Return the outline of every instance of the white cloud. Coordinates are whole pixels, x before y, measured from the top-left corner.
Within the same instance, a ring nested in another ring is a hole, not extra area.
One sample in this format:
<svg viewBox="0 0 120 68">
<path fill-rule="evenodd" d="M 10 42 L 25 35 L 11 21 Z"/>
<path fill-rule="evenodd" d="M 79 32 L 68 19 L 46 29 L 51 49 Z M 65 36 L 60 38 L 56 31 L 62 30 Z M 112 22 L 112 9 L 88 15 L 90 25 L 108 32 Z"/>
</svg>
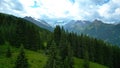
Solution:
<svg viewBox="0 0 120 68">
<path fill-rule="evenodd" d="M 116 16 L 117 15 L 120 15 L 120 8 L 117 8 L 115 11 Z"/>
<path fill-rule="evenodd" d="M 103 21 L 110 22 L 116 22 L 120 21 L 119 17 L 120 19 L 120 3 L 119 5 L 120 1 L 120 0 L 111 0 L 110 2 L 103 5 L 99 7 L 98 11 L 100 15 L 101 16 Z"/>
<path fill-rule="evenodd" d="M 23 17 L 26 16 L 31 16 L 36 18 L 47 19 L 49 18 L 49 20 L 51 19 L 55 19 L 59 20 L 64 19 L 75 19 L 79 20 L 77 19 L 84 20 L 93 20 L 97 18 L 98 19 L 109 22 L 114 21 L 120 21 L 120 19 L 117 18 L 120 18 L 120 0 L 13 0 L 15 1 L 11 0 L 0 0 L 0 12 L 2 12 L 16 15 L 17 16 Z M 35 5 L 35 1 L 37 6 L 36 8 L 34 5 Z M 35 7 L 32 7 L 33 5 Z"/>
<path fill-rule="evenodd" d="M 99 7 L 98 11 L 100 15 L 100 16 L 105 17 L 109 17 L 109 14 L 110 6 L 107 4 L 104 5 Z"/>
</svg>

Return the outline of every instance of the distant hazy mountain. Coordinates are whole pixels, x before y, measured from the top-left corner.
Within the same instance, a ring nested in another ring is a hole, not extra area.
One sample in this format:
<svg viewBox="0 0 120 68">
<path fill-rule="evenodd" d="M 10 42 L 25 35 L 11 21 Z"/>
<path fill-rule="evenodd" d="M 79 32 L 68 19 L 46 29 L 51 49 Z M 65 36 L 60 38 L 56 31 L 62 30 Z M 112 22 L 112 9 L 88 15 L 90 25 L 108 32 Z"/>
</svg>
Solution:
<svg viewBox="0 0 120 68">
<path fill-rule="evenodd" d="M 71 20 L 71 21 L 64 25 L 64 28 L 69 31 L 72 32 L 81 33 L 85 28 L 91 24 L 91 22 L 87 21 L 75 20 Z"/>
<path fill-rule="evenodd" d="M 48 30 L 53 31 L 53 28 L 47 23 L 43 20 L 37 19 L 39 20 L 36 20 L 33 18 L 29 16 L 30 17 L 27 16 L 23 18 L 33 23 L 42 28 L 44 28 Z"/>
<path fill-rule="evenodd" d="M 69 23 L 65 25 L 64 24 L 64 28 L 68 30 L 68 31 L 72 31 L 81 34 L 79 33 L 83 33 L 93 37 L 98 38 L 104 40 L 113 44 L 120 45 L 120 24 L 108 24 L 101 22 L 103 21 L 96 20 L 92 22 L 93 23 L 86 21 L 72 21 Z"/>
<path fill-rule="evenodd" d="M 115 24 L 117 25 L 113 24 L 108 24 L 101 22 L 103 21 L 94 20 L 96 21 L 92 21 L 94 22 L 88 26 L 83 32 L 84 33 L 90 35 L 90 36 L 105 40 L 105 41 L 109 42 L 113 44 L 119 45 L 120 47 L 120 24 Z"/>
</svg>

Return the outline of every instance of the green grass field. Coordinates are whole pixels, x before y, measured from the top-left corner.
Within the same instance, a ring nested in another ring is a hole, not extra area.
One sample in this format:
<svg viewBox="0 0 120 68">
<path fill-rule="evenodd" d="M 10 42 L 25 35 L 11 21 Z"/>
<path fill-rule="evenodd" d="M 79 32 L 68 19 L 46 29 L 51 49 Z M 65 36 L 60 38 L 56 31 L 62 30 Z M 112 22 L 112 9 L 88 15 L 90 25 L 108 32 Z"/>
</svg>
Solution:
<svg viewBox="0 0 120 68">
<path fill-rule="evenodd" d="M 74 58 L 75 62 L 75 68 L 83 68 L 83 60 L 82 59 Z M 103 66 L 103 65 L 91 62 L 90 63 L 90 68 L 109 68 L 105 66 Z"/>
<path fill-rule="evenodd" d="M 25 50 L 26 56 L 28 59 L 29 65 L 30 63 L 30 68 L 43 68 L 46 63 L 47 59 L 47 56 L 41 53 L 36 52 L 28 50 Z M 0 46 L 0 68 L 13 68 L 14 66 L 14 64 L 16 60 L 16 58 L 19 52 L 19 49 L 17 48 L 11 47 L 12 49 L 11 48 L 12 53 L 12 57 L 11 58 L 7 58 L 6 59 L 5 54 L 7 47 L 5 46 Z M 83 64 L 82 66 L 83 62 L 83 60 L 82 59 L 74 58 L 75 62 L 75 66 L 74 64 L 75 68 L 83 68 Z M 107 68 L 107 67 L 96 63 L 90 62 L 90 68 Z"/>
</svg>

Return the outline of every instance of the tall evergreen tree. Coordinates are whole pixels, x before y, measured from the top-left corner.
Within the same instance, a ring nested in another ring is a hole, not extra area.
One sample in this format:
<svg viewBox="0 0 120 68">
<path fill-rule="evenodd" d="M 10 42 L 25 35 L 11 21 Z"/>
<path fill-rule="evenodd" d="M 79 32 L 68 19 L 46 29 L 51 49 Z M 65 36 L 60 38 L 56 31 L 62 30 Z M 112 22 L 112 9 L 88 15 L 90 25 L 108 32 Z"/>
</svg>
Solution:
<svg viewBox="0 0 120 68">
<path fill-rule="evenodd" d="M 2 29 L 0 28 L 0 45 L 4 43 L 3 35 L 2 35 Z M 1 26 L 0 26 L 1 27 Z"/>
<path fill-rule="evenodd" d="M 54 36 L 53 37 L 56 44 L 56 45 L 60 45 L 59 44 L 61 37 L 61 30 L 60 26 L 56 26 L 56 28 L 54 30 Z"/>
<path fill-rule="evenodd" d="M 73 60 L 73 49 L 71 47 L 70 42 L 69 44 L 70 40 L 69 39 L 69 43 L 68 40 L 69 36 L 67 36 L 67 34 L 64 29 L 63 27 L 61 30 L 61 37 L 59 43 L 59 48 L 58 46 L 59 50 L 59 51 L 61 59 L 60 61 L 62 64 L 61 68 L 73 68 L 74 63 Z"/>
<path fill-rule="evenodd" d="M 84 58 L 83 56 L 84 60 L 83 67 L 85 68 L 89 68 L 89 58 L 88 51 L 86 45 L 84 47 Z"/>
<path fill-rule="evenodd" d="M 60 65 L 61 64 L 59 60 L 60 59 L 56 45 L 54 41 L 53 40 L 51 47 L 50 45 L 49 57 L 47 63 L 44 68 L 61 68 Z"/>
<path fill-rule="evenodd" d="M 18 56 L 16 61 L 15 66 L 14 68 L 29 68 L 29 65 L 27 59 L 25 55 L 24 48 L 25 47 L 21 46 L 20 52 Z"/>
<path fill-rule="evenodd" d="M 66 56 L 66 58 L 64 60 L 64 68 L 74 68 L 73 64 L 74 66 L 73 53 L 73 52 L 70 45 L 69 44 L 65 45 L 67 46 L 66 50 L 63 51 L 67 51 Z"/>
</svg>

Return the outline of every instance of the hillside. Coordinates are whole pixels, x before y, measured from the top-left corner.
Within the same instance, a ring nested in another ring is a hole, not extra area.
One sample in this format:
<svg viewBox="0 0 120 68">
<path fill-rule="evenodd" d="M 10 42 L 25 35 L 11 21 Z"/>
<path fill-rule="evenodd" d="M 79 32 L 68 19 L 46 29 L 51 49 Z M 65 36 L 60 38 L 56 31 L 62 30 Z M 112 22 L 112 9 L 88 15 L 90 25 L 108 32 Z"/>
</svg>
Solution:
<svg viewBox="0 0 120 68">
<path fill-rule="evenodd" d="M 75 62 L 75 68 L 84 68 L 83 65 L 83 60 L 82 59 L 74 58 Z M 103 65 L 92 62 L 90 62 L 90 68 L 109 68 Z"/>
<path fill-rule="evenodd" d="M 25 50 L 26 55 L 28 59 L 29 65 L 30 63 L 30 68 L 43 68 L 46 63 L 47 59 L 47 56 L 42 53 L 40 53 L 28 50 Z M 0 59 L 0 68 L 13 68 L 14 66 L 15 61 L 17 56 L 19 52 L 19 49 L 17 48 L 12 47 L 12 51 L 11 49 L 12 53 L 13 56 L 11 58 L 7 58 L 5 57 L 5 53 L 7 48 L 8 47 L 4 45 L 0 45 L 0 54 L 1 52 Z M 84 68 L 82 67 L 81 67 L 83 63 L 83 60 L 82 59 L 74 58 L 75 64 L 75 68 Z M 108 68 L 104 66 L 96 63 L 90 62 L 90 68 Z"/>
<path fill-rule="evenodd" d="M 33 50 L 37 50 L 43 47 L 42 44 L 43 46 L 44 41 L 46 41 L 48 39 L 49 35 L 51 32 L 47 30 L 37 26 L 37 25 L 34 24 L 22 18 L 16 17 L 15 16 L 6 14 L 0 13 L 0 20 L 1 18 L 0 23 L 0 36 L 1 34 L 0 39 L 0 44 L 3 44 L 7 41 L 12 45 L 16 47 L 18 47 L 22 44 L 23 44 L 25 48 Z M 45 37 L 47 38 L 44 38 Z"/>
</svg>

